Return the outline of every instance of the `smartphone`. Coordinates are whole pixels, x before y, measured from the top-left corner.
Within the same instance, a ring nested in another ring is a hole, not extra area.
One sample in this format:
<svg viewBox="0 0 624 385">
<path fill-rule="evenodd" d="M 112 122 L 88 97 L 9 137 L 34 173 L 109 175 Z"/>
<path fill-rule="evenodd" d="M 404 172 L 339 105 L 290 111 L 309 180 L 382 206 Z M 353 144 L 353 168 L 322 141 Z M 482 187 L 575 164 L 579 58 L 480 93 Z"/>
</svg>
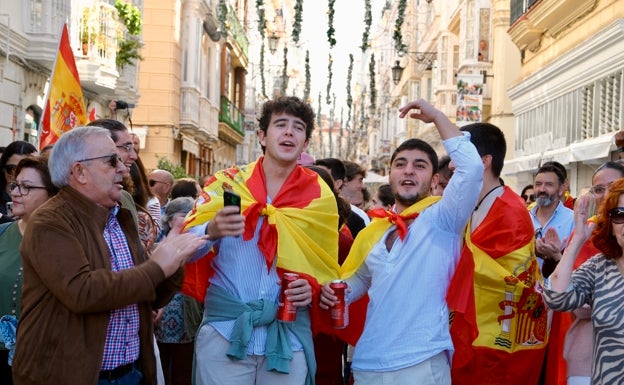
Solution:
<svg viewBox="0 0 624 385">
<path fill-rule="evenodd" d="M 224 206 L 237 206 L 238 208 L 238 212 L 240 215 L 241 209 L 241 199 L 240 195 L 237 194 L 230 190 L 224 190 L 224 194 L 223 196 L 224 202 Z"/>
<path fill-rule="evenodd" d="M 13 202 L 7 202 L 5 208 L 6 206 L 7 217 L 13 217 Z"/>
</svg>

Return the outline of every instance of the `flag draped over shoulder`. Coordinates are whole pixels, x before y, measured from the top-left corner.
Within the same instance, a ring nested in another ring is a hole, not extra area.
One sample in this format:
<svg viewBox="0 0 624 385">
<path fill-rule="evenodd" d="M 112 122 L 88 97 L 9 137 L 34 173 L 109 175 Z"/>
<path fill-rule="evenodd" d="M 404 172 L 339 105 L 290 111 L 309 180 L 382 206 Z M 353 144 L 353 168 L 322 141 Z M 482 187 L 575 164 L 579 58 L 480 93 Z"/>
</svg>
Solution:
<svg viewBox="0 0 624 385">
<path fill-rule="evenodd" d="M 486 218 L 471 234 L 468 227 L 461 257 L 447 294 L 447 301 L 452 311 L 451 334 L 455 348 L 452 370 L 453 383 L 463 384 L 482 383 L 493 385 L 537 384 L 548 338 L 547 327 L 547 310 L 538 289 L 541 279 L 534 249 L 533 225 L 523 202 L 510 188 L 506 187 L 503 195 L 496 199 Z"/>
<path fill-rule="evenodd" d="M 267 203 L 266 184 L 261 157 L 258 161 L 241 168 L 236 167 L 218 172 L 207 182 L 199 199 L 185 221 L 185 229 L 211 220 L 223 206 L 223 190 L 230 189 L 241 195 L 241 212 L 246 217 L 243 239 L 248 241 L 252 238 L 260 216 L 265 218 L 260 231 L 258 246 L 265 257 L 268 270 L 277 255 L 277 266 L 279 270 L 296 272 L 314 282 L 318 293 L 318 284 L 337 278 L 339 269 L 338 260 L 338 217 L 335 196 L 331 190 L 316 173 L 298 165 L 291 173 L 277 195 L 272 199 L 272 203 Z M 202 302 L 208 283 L 209 274 L 208 265 L 204 261 L 204 268 L 193 264 L 187 271 L 183 292 L 192 293 Z"/>
<path fill-rule="evenodd" d="M 341 266 L 340 271 L 340 279 L 346 279 L 352 276 L 364 262 L 372 247 L 380 240 L 383 235 L 391 226 L 395 225 L 396 219 L 393 215 L 385 217 L 374 217 L 370 224 L 360 231 L 357 236 L 345 261 Z M 365 296 L 349 305 L 349 324 L 347 328 L 338 330 L 331 330 L 323 329 L 322 331 L 326 333 L 335 335 L 354 346 L 363 331 L 368 301 L 368 296 Z M 423 199 L 401 212 L 400 216 L 404 218 L 415 218 L 421 212 L 442 198 L 438 196 L 431 196 Z"/>
<path fill-rule="evenodd" d="M 73 53 L 70 45 L 67 25 L 64 24 L 62 31 L 57 54 L 51 76 L 41 121 L 41 130 L 39 148 L 43 148 L 48 145 L 54 144 L 63 133 L 87 122 L 87 115 L 79 77 Z"/>
</svg>

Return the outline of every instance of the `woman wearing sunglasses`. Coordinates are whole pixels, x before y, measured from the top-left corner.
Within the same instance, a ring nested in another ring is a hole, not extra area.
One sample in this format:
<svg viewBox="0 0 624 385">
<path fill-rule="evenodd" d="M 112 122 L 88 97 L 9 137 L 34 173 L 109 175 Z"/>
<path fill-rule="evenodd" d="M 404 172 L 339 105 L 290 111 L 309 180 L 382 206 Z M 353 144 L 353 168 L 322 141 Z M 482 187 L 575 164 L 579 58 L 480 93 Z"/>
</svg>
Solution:
<svg viewBox="0 0 624 385">
<path fill-rule="evenodd" d="M 0 223 L 12 220 L 12 214 L 7 212 L 7 203 L 11 201 L 10 191 L 8 189 L 9 182 L 10 184 L 15 176 L 15 169 L 20 160 L 28 156 L 37 152 L 36 148 L 30 143 L 23 141 L 14 141 L 8 145 L 0 158 Z"/>
<path fill-rule="evenodd" d="M 13 211 L 18 220 L 0 225 L 0 317 L 7 316 L 2 319 L 7 322 L 16 322 L 20 315 L 20 309 L 19 305 L 22 285 L 22 264 L 19 249 L 25 229 L 33 212 L 50 198 L 56 194 L 59 190 L 52 184 L 46 157 L 27 157 L 19 162 L 15 170 L 15 177 L 8 187 L 14 204 Z M 12 384 L 11 373 L 11 368 L 8 364 L 10 340 L 3 343 L 0 338 L 0 384 Z"/>
<path fill-rule="evenodd" d="M 587 304 L 591 307 L 591 320 L 594 328 L 593 339 L 593 359 L 591 375 L 591 384 L 599 384 L 603 385 L 620 384 L 624 374 L 624 301 L 621 300 L 624 294 L 624 179 L 618 179 L 609 188 L 599 209 L 596 222 L 588 221 L 591 197 L 587 194 L 579 198 L 575 212 L 575 230 L 561 260 L 550 278 L 550 287 L 544 290 L 544 299 L 551 308 L 558 311 L 571 311 Z M 579 253 L 589 238 L 600 252 L 575 270 L 574 265 Z"/>
</svg>

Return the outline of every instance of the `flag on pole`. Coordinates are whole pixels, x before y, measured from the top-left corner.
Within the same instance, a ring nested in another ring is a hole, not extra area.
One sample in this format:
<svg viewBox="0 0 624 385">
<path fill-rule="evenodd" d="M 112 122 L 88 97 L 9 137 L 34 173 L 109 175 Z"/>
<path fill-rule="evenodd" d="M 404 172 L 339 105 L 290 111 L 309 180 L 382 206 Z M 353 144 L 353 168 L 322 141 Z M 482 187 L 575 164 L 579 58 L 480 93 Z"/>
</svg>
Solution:
<svg viewBox="0 0 624 385">
<path fill-rule="evenodd" d="M 54 144 L 63 133 L 87 122 L 87 117 L 82 90 L 74 57 L 70 44 L 67 24 L 64 24 L 57 54 L 53 68 L 44 105 L 44 109 L 41 120 L 41 131 L 39 149 L 43 148 L 48 145 Z"/>
</svg>

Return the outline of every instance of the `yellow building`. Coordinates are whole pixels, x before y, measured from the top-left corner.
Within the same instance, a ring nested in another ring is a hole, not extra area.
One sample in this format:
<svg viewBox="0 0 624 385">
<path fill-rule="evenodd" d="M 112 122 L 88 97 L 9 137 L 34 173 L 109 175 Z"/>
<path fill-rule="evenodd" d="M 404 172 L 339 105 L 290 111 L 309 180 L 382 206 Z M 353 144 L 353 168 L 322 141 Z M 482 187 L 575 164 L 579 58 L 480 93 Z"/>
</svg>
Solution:
<svg viewBox="0 0 624 385">
<path fill-rule="evenodd" d="M 521 50 L 521 67 L 508 91 L 511 99 L 515 118 L 515 159 L 507 162 L 503 171 L 507 175 L 517 177 L 519 186 L 533 182 L 533 172 L 542 162 L 556 160 L 567 167 L 573 196 L 590 186 L 592 173 L 596 166 L 607 160 L 617 158 L 612 135 L 622 128 L 622 85 L 624 65 L 624 2 L 616 0 L 605 1 L 591 0 L 511 0 L 510 26 L 508 32 L 516 46 Z"/>
</svg>

